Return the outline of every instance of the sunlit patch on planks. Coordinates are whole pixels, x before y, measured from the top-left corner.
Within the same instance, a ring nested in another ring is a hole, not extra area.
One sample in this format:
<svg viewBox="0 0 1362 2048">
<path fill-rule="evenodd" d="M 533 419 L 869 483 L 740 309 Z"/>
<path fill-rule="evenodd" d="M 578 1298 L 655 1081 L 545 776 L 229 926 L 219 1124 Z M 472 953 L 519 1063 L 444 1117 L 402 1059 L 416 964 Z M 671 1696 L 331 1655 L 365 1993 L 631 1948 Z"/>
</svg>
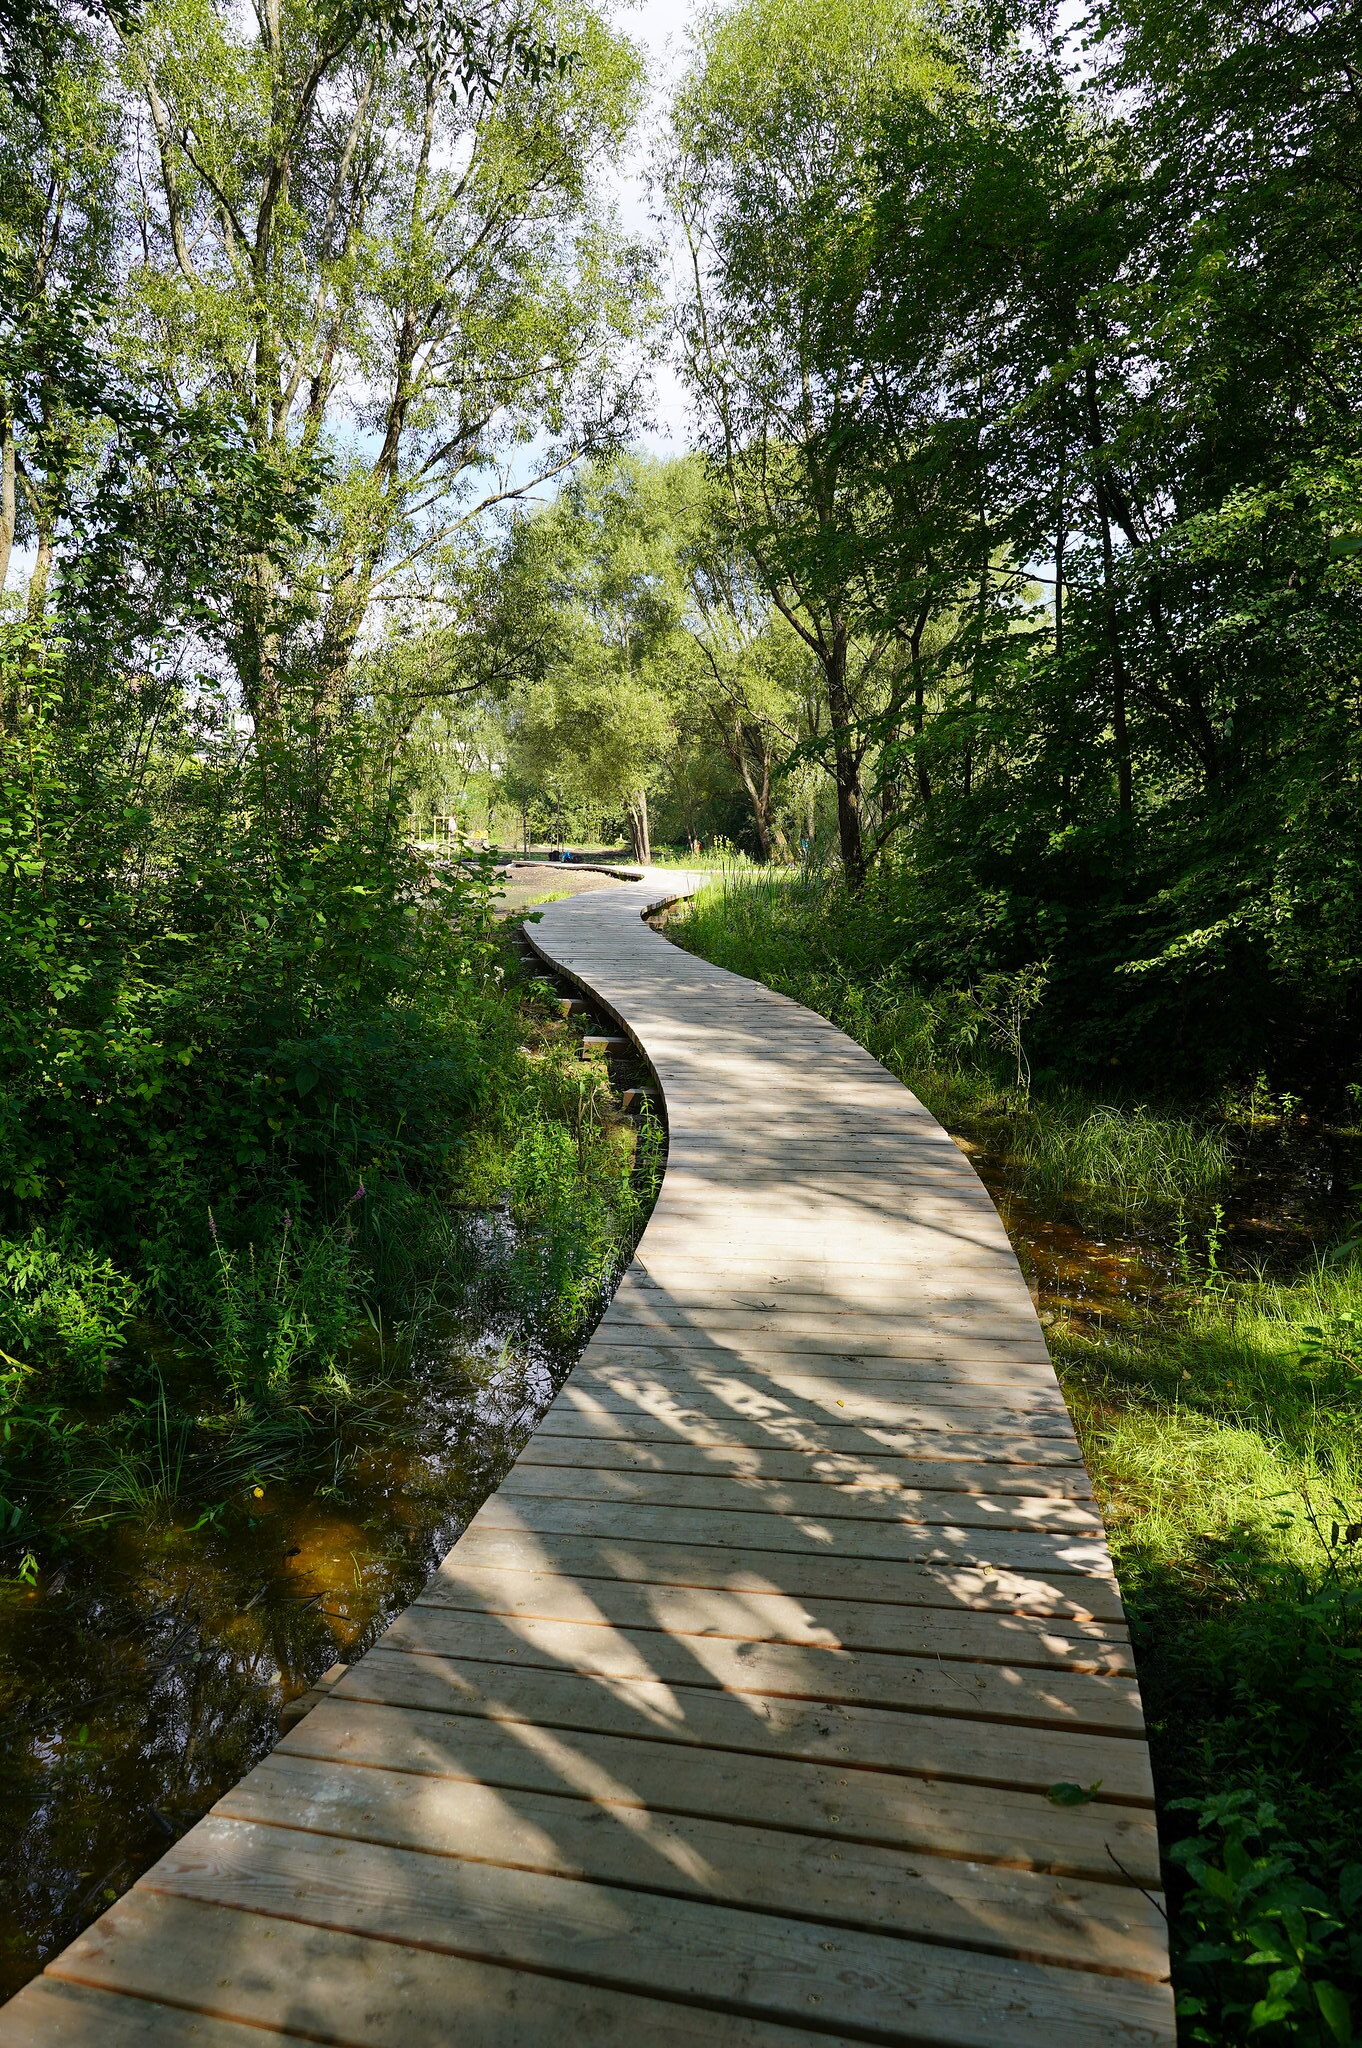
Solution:
<svg viewBox="0 0 1362 2048">
<path fill-rule="evenodd" d="M 582 1360 L 520 1459 L 411 1608 L 258 1768 L 0 2014 L 0 2045 L 255 2048 L 272 2037 L 380 2048 L 560 2048 L 563 2040 L 619 2048 L 797 2048 L 836 2041 L 1056 2048 L 1171 2044 L 1174 2034 L 1149 1767 L 1130 1646 L 1101 1522 L 1024 1283 L 991 1202 L 967 1162 L 912 1096 L 845 1036 L 793 1003 L 673 949 L 640 920 L 663 878 L 552 906 L 536 944 L 624 1025 L 653 1063 L 666 1100 L 671 1142 L 663 1190 L 636 1257 Z"/>
</svg>

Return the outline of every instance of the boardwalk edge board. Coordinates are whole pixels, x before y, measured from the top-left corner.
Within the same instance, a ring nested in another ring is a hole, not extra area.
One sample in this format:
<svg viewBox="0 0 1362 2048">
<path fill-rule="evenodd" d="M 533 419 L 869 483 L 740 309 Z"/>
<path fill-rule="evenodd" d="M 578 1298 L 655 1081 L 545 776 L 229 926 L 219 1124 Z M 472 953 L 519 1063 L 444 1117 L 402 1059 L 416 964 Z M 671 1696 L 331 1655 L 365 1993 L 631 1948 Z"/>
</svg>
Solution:
<svg viewBox="0 0 1362 2048">
<path fill-rule="evenodd" d="M 308 2040 L 350 2048 L 562 2048 L 826 2048 L 829 2041 L 984 2048 L 1173 2048 L 1175 2033 L 1147 1747 L 1124 1614 L 1101 1522 L 1025 1283 L 978 1175 L 913 1095 L 834 1027 L 792 1001 L 676 949 L 644 919 L 693 892 L 703 877 L 627 870 L 616 887 L 549 905 L 526 936 L 543 965 L 649 1062 L 668 1128 L 669 1160 L 658 1202 L 616 1297 L 534 1438 L 415 1601 L 214 1810 L 0 2011 L 0 2048 L 240 2048 Z"/>
</svg>

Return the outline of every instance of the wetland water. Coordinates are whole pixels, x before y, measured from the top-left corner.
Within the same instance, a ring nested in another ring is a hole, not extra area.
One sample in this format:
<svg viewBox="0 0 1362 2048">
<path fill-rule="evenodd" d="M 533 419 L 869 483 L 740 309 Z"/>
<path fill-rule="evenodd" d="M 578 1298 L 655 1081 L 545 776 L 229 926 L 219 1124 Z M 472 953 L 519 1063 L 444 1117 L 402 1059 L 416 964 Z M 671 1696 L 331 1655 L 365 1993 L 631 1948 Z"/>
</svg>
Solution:
<svg viewBox="0 0 1362 2048">
<path fill-rule="evenodd" d="M 578 1356 L 588 1330 L 565 1346 L 536 1333 L 534 1315 L 472 1311 L 431 1321 L 397 1372 L 375 1374 L 365 1396 L 330 1418 L 315 1412 L 306 1438 L 244 1433 L 214 1463 L 173 1410 L 136 1475 L 144 1497 L 100 1498 L 66 1524 L 65 1545 L 28 1583 L 0 1582 L 0 2000 L 15 1992 L 278 1741 L 281 1711 L 335 1662 L 352 1662 L 407 1605 L 501 1479 Z M 502 1264 L 518 1233 L 505 1212 L 467 1217 L 465 1259 L 473 1274 Z M 615 887 L 606 877 L 544 867 L 511 875 L 509 914 L 571 885 Z M 610 1063 L 613 1087 L 645 1078 L 630 1058 Z M 174 1354 L 163 1333 L 145 1332 L 148 1361 Z"/>
<path fill-rule="evenodd" d="M 510 1344 L 495 1329 L 464 1340 L 449 1332 L 389 1396 L 387 1407 L 338 1432 L 320 1469 L 285 1480 L 247 1474 L 222 1511 L 206 1519 L 194 1508 L 127 1518 L 74 1536 L 59 1568 L 31 1587 L 7 1585 L 0 1594 L 0 1989 L 6 1997 L 123 1889 L 278 1740 L 280 1711 L 336 1660 L 351 1661 L 415 1595 L 486 1496 L 493 1491 L 572 1363 L 570 1355 Z"/>
</svg>

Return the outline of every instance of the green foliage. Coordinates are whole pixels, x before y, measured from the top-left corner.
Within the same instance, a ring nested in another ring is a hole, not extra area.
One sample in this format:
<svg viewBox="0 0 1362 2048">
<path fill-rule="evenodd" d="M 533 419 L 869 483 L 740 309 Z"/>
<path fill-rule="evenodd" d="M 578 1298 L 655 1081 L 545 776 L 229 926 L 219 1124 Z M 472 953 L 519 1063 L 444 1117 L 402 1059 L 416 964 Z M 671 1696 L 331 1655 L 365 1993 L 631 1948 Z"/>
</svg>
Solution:
<svg viewBox="0 0 1362 2048">
<path fill-rule="evenodd" d="M 481 1210 L 504 1213 L 511 1228 L 494 1246 L 480 1239 L 481 1285 L 492 1301 L 560 1344 L 578 1339 L 594 1320 L 653 1203 L 661 1177 L 662 1133 L 646 1109 L 638 1124 L 618 1114 L 602 1074 L 577 1058 L 575 1035 L 555 1036 L 550 1028 L 533 1037 L 489 1107 L 463 1160 L 463 1195 Z"/>
<path fill-rule="evenodd" d="M 242 1252 L 228 1251 L 221 1243 L 211 1214 L 217 1298 L 213 1349 L 218 1367 L 239 1395 L 249 1400 L 276 1399 L 295 1390 L 304 1373 L 313 1381 L 338 1378 L 341 1358 L 353 1333 L 356 1279 L 350 1254 L 354 1228 L 319 1230 L 301 1243 L 290 1212 L 285 1209 L 279 1223 L 277 1245 L 248 1243 Z"/>
<path fill-rule="evenodd" d="M 636 1158 L 620 1132 L 583 1122 L 575 1129 L 536 1117 L 518 1133 L 507 1163 L 509 1212 L 523 1230 L 509 1260 L 506 1281 L 509 1296 L 522 1315 L 536 1315 L 561 1340 L 569 1340 L 589 1327 L 619 1270 L 620 1247 L 635 1237 L 653 1201 L 660 1173 L 657 1128 L 645 1123 Z"/>
<path fill-rule="evenodd" d="M 0 1357 L 32 1374 L 42 1367 L 86 1391 L 97 1387 L 126 1344 L 128 1324 L 139 1306 L 139 1288 L 107 1259 L 91 1251 L 52 1243 L 40 1225 L 26 1238 L 0 1238 Z M 23 1383 L 17 1374 L 13 1379 L 16 1390 Z"/>
<path fill-rule="evenodd" d="M 1354 2038 L 1350 2003 L 1334 1976 L 1356 1976 L 1362 1963 L 1362 1944 L 1348 1932 L 1362 1903 L 1362 1863 L 1349 1864 L 1338 1875 L 1338 1896 L 1332 1900 L 1301 1872 L 1310 1852 L 1290 1838 L 1272 1803 L 1235 1791 L 1201 1802 L 1176 1802 L 1196 1814 L 1196 1833 L 1173 1845 L 1172 1860 L 1186 1871 L 1189 1882 L 1182 1916 L 1188 1939 L 1182 1960 L 1192 1986 L 1177 2001 L 1189 2040 L 1210 2043 L 1250 2039 L 1318 2044 L 1318 2048 L 1349 2048 Z"/>
</svg>

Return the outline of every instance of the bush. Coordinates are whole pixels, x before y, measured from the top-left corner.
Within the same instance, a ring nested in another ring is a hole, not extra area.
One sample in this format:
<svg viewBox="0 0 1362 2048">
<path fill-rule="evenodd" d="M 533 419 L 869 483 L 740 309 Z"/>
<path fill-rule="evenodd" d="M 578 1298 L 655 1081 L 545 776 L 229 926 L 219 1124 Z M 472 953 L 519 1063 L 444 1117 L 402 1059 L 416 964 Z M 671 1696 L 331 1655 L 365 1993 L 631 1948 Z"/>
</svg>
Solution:
<svg viewBox="0 0 1362 2048">
<path fill-rule="evenodd" d="M 291 1212 L 283 1210 L 273 1242 L 248 1242 L 243 1252 L 225 1248 L 211 1214 L 209 1220 L 215 1252 L 216 1301 L 211 1336 L 216 1364 L 239 1398 L 248 1402 L 280 1398 L 293 1391 L 302 1375 L 336 1379 L 355 1315 L 358 1289 L 352 1253 L 354 1227 L 326 1227 L 310 1232 L 295 1229 Z"/>
<path fill-rule="evenodd" d="M 140 1289 L 107 1258 L 92 1251 L 52 1243 L 40 1225 L 27 1237 L 0 1238 L 0 1350 L 10 1365 L 67 1375 L 85 1392 L 97 1387 L 125 1345 L 128 1325 L 139 1305 Z"/>
<path fill-rule="evenodd" d="M 1173 1846 L 1170 1858 L 1187 1873 L 1188 1884 L 1181 1914 L 1184 1972 L 1188 1985 L 1177 2001 L 1185 2039 L 1219 2048 L 1228 2042 L 1292 2043 L 1311 2048 L 1350 2048 L 1354 2038 L 1350 2001 L 1336 1980 L 1362 1973 L 1362 1937 L 1348 1933 L 1362 1905 L 1362 1862 L 1350 1862 L 1337 1871 L 1329 1893 L 1303 1871 L 1318 1871 L 1318 1851 L 1294 1839 L 1272 1803 L 1243 1790 L 1175 1805 L 1196 1814 L 1195 1831 Z"/>
</svg>

